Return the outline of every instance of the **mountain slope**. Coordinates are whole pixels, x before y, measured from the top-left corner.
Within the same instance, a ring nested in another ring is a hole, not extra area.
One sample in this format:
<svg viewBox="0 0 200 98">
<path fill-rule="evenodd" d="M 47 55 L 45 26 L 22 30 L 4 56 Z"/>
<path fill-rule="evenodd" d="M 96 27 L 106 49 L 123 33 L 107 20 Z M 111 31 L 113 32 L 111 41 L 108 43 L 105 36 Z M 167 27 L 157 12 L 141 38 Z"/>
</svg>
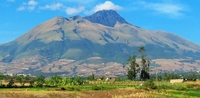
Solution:
<svg viewBox="0 0 200 98">
<path fill-rule="evenodd" d="M 103 10 L 96 13 L 91 16 L 86 17 L 76 16 L 68 18 L 62 17 L 56 17 L 37 26 L 12 42 L 4 44 L 0 46 L 0 58 L 2 62 L 6 62 L 8 63 L 23 60 L 26 58 L 35 58 L 30 60 L 31 64 L 30 65 L 39 64 L 35 61 L 40 62 L 41 66 L 46 66 L 51 63 L 57 61 L 64 59 L 74 60 L 80 63 L 77 64 L 83 64 L 85 63 L 90 64 L 114 62 L 125 64 L 127 59 L 132 53 L 133 49 L 137 54 L 137 49 L 142 46 L 146 47 L 148 57 L 151 59 L 168 58 L 191 58 L 195 60 L 200 58 L 200 46 L 173 34 L 161 31 L 151 31 L 142 29 L 127 22 L 113 10 Z"/>
</svg>

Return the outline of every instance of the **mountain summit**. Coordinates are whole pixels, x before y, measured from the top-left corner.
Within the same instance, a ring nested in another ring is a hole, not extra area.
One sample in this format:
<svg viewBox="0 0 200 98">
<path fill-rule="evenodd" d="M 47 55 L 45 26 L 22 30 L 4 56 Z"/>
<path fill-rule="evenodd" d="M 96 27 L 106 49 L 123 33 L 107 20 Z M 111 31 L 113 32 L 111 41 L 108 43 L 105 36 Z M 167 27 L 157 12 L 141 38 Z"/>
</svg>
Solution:
<svg viewBox="0 0 200 98">
<path fill-rule="evenodd" d="M 122 23 L 129 24 L 124 18 L 119 15 L 116 11 L 112 10 L 102 10 L 100 11 L 99 11 L 90 16 L 84 17 L 86 19 L 94 23 L 98 23 L 106 26 L 113 27 L 114 27 L 114 25 L 118 22 L 122 24 Z"/>
</svg>

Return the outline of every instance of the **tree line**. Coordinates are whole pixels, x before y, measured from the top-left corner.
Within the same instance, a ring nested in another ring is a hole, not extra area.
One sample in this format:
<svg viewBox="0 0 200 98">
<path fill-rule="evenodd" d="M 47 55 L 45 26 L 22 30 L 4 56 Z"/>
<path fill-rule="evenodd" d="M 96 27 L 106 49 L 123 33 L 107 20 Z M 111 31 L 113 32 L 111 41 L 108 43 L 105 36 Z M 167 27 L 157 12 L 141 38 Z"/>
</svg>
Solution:
<svg viewBox="0 0 200 98">
<path fill-rule="evenodd" d="M 50 87 L 54 87 L 70 85 L 81 85 L 85 83 L 87 83 L 86 79 L 82 77 L 79 76 L 70 78 L 58 76 L 59 75 L 55 75 L 49 78 L 44 77 L 46 76 L 41 75 L 36 77 L 32 77 L 28 75 L 24 76 L 25 75 L 12 76 L 0 74 L 0 87 L 3 88 L 24 87 L 44 87 L 42 86 Z M 18 83 L 21 85 L 16 85 L 16 83 Z"/>
<path fill-rule="evenodd" d="M 127 74 L 125 79 L 123 77 L 125 76 L 117 77 L 118 78 L 114 81 L 118 80 L 118 81 L 123 80 L 143 80 L 141 81 L 149 80 L 150 78 L 153 80 L 159 80 L 157 81 L 166 80 L 183 78 L 194 79 L 198 79 L 200 78 L 200 74 L 196 72 L 179 73 L 165 72 L 156 74 L 152 74 L 150 75 L 149 71 L 150 65 L 150 61 L 147 57 L 145 53 L 145 49 L 144 47 L 140 47 L 138 50 L 138 51 L 140 54 L 140 62 L 136 61 L 138 60 L 137 56 L 133 51 L 133 55 L 127 59 L 127 66 L 125 66 L 123 67 L 127 69 Z M 73 77 L 63 77 L 56 75 L 53 76 L 49 78 L 46 78 L 46 77 L 42 75 L 35 77 L 28 75 L 20 75 L 12 76 L 0 74 L 0 87 L 7 88 L 5 87 L 37 87 L 50 86 L 54 87 L 70 85 L 79 85 L 88 84 L 89 81 L 94 80 L 95 80 L 95 75 L 92 73 L 93 74 L 87 77 L 79 77 L 81 76 Z M 15 83 L 19 83 L 21 85 L 15 85 Z"/>
</svg>

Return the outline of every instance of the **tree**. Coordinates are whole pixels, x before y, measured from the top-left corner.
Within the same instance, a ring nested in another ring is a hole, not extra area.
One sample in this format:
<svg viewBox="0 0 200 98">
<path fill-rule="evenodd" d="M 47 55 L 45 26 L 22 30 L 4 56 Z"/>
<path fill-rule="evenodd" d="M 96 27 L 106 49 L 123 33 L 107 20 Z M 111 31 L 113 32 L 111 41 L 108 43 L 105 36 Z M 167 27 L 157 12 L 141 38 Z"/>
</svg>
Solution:
<svg viewBox="0 0 200 98">
<path fill-rule="evenodd" d="M 6 79 L 4 78 L 6 77 L 2 74 L 0 74 L 0 88 L 3 84 L 2 85 L 2 80 Z"/>
<path fill-rule="evenodd" d="M 71 78 L 66 78 L 66 84 L 71 85 L 73 85 L 73 79 Z"/>
<path fill-rule="evenodd" d="M 62 78 L 62 82 L 61 86 L 66 86 L 67 84 L 67 78 Z"/>
<path fill-rule="evenodd" d="M 141 80 L 145 80 L 150 78 L 149 74 L 149 70 L 150 62 L 145 56 L 145 48 L 143 47 L 139 47 L 141 48 L 137 51 L 139 51 L 141 55 L 141 71 L 140 78 Z"/>
<path fill-rule="evenodd" d="M 34 86 L 35 80 L 34 78 L 29 81 L 30 85 L 28 86 L 33 87 Z"/>
<path fill-rule="evenodd" d="M 80 85 L 84 84 L 85 81 L 84 81 L 83 77 L 78 76 L 74 78 L 74 81 L 76 81 L 76 85 Z"/>
<path fill-rule="evenodd" d="M 127 73 L 127 78 L 131 80 L 134 80 L 135 79 L 137 74 L 140 73 L 140 78 L 141 80 L 145 80 L 150 78 L 149 75 L 149 70 L 150 62 L 145 56 L 145 48 L 143 47 L 139 47 L 141 48 L 137 51 L 139 51 L 141 55 L 141 65 L 139 65 L 136 61 L 136 57 L 137 57 L 133 52 L 133 56 L 129 57 L 128 61 L 127 59 L 127 63 L 129 66 L 127 68 L 128 72 Z"/>
<path fill-rule="evenodd" d="M 15 79 L 19 81 L 22 87 L 23 86 L 24 86 L 23 80 L 24 76 L 23 75 L 19 75 L 18 77 L 17 75 Z"/>
<path fill-rule="evenodd" d="M 19 75 L 18 77 L 17 75 L 15 79 L 19 81 L 22 87 L 24 86 L 26 82 L 30 80 L 30 77 L 28 75 L 24 76 L 25 75 Z"/>
<path fill-rule="evenodd" d="M 7 87 L 13 87 L 14 83 L 14 78 L 12 78 L 9 80 L 9 84 L 8 82 Z"/>
<path fill-rule="evenodd" d="M 45 77 L 41 75 L 37 77 L 36 76 L 35 82 L 36 80 L 36 86 L 42 87 L 45 82 Z"/>
<path fill-rule="evenodd" d="M 62 77 L 61 77 L 57 75 L 54 75 L 56 76 L 52 76 L 49 80 L 48 78 L 49 85 L 54 86 L 61 86 L 62 84 Z"/>
<path fill-rule="evenodd" d="M 133 52 L 133 56 L 129 57 L 128 61 L 127 59 L 127 65 L 128 63 L 129 67 L 127 67 L 128 73 L 127 74 L 127 78 L 131 80 L 134 80 L 136 77 L 137 72 L 138 74 L 139 66 L 136 62 L 136 56 Z"/>
<path fill-rule="evenodd" d="M 88 80 L 94 80 L 95 78 L 94 74 L 93 73 L 92 71 L 92 75 L 88 76 Z"/>
</svg>

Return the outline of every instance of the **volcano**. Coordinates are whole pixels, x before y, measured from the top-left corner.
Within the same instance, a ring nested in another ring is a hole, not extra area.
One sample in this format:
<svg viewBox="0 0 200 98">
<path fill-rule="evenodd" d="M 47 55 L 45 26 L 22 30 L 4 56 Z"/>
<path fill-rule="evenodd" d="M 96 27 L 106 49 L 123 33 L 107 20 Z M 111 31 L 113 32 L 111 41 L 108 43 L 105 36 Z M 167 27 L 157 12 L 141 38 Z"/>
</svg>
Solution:
<svg viewBox="0 0 200 98">
<path fill-rule="evenodd" d="M 35 27 L 23 35 L 16 39 L 11 42 L 4 44 L 0 45 L 0 59 L 3 67 L 2 73 L 46 73 L 53 74 L 57 73 L 62 74 L 68 74 L 72 75 L 77 74 L 89 74 L 94 71 L 97 73 L 119 73 L 123 74 L 124 72 L 122 66 L 126 64 L 126 61 L 133 51 L 136 51 L 136 55 L 138 47 L 144 46 L 146 50 L 146 54 L 148 58 L 153 60 L 160 59 L 190 59 L 190 62 L 200 59 L 200 46 L 176 35 L 162 31 L 152 31 L 143 29 L 128 22 L 115 11 L 113 10 L 102 10 L 97 12 L 90 16 L 84 17 L 79 16 L 75 16 L 67 18 L 60 16 L 55 17 Z M 108 68 L 110 65 L 113 69 Z"/>
</svg>

